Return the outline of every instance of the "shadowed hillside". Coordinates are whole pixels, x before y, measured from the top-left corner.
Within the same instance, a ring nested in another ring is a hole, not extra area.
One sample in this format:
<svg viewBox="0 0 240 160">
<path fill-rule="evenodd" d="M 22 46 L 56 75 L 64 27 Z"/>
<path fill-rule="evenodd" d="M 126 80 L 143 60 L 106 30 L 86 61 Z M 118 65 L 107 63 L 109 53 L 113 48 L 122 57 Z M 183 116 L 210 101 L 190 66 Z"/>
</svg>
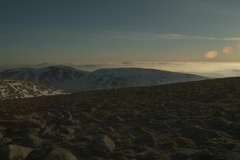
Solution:
<svg viewBox="0 0 240 160">
<path fill-rule="evenodd" d="M 0 155 L 3 157 L 19 156 L 28 159 L 50 159 L 55 156 L 67 156 L 74 160 L 90 159 L 135 160 L 143 159 L 170 160 L 234 160 L 240 159 L 240 110 L 239 106 L 240 102 L 240 78 L 226 78 L 224 79 L 219 79 L 179 83 L 159 86 L 130 88 L 109 90 L 95 91 L 61 96 L 43 97 L 24 99 L 9 100 L 1 101 L 1 105 L 0 112 L 1 116 L 0 131 L 2 151 Z M 23 153 L 14 154 L 20 147 Z"/>
</svg>

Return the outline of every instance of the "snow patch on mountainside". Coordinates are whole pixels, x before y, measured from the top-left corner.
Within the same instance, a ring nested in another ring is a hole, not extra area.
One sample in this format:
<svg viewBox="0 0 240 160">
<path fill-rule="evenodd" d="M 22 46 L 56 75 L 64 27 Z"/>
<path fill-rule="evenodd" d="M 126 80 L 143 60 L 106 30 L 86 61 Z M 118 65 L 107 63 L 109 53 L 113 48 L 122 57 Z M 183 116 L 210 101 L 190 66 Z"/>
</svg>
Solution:
<svg viewBox="0 0 240 160">
<path fill-rule="evenodd" d="M 67 94 L 68 93 L 62 90 L 56 89 L 52 87 L 48 87 L 43 85 L 36 84 L 31 82 L 27 82 L 19 80 L 14 79 L 0 78 L 0 99 L 8 99 L 25 98 L 42 96 L 59 95 Z"/>
</svg>

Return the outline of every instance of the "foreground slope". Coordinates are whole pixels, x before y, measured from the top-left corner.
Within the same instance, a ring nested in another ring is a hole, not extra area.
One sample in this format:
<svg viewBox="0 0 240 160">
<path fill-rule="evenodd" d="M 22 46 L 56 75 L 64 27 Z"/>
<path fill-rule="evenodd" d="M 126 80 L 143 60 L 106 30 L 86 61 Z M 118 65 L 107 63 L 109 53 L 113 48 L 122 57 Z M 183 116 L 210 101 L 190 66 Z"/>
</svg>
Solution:
<svg viewBox="0 0 240 160">
<path fill-rule="evenodd" d="M 8 99 L 25 98 L 43 96 L 55 95 L 64 94 L 68 94 L 65 91 L 37 84 L 30 82 L 23 81 L 14 79 L 2 78 L 0 78 L 0 99 Z"/>
<path fill-rule="evenodd" d="M 73 68 L 65 66 L 52 66 L 39 69 L 20 69 L 8 70 L 0 73 L 0 76 L 3 77 L 16 78 L 46 85 L 65 90 L 71 92 L 78 92 L 85 91 L 106 89 L 123 88 L 129 87 L 148 86 L 173 83 L 180 82 L 193 81 L 202 80 L 207 78 L 190 74 L 171 72 L 151 69 L 133 68 L 122 68 L 100 69 L 92 72 L 88 72 L 77 70 Z"/>
<path fill-rule="evenodd" d="M 143 159 L 166 160 L 237 160 L 240 156 L 240 101 L 239 97 L 240 93 L 240 78 L 228 78 L 193 82 L 188 82 L 157 86 L 96 91 L 60 96 L 42 97 L 26 99 L 7 100 L 0 103 L 0 113 L 1 117 L 0 130 L 2 152 L 0 154 L 4 158 L 14 156 L 24 157 L 28 160 L 33 159 L 37 160 L 48 159 L 55 157 L 71 157 L 71 159 L 87 160 L 92 159 L 109 159 L 113 160 L 120 159 L 139 160 Z M 21 153 L 16 151 L 20 149 L 26 152 Z"/>
</svg>

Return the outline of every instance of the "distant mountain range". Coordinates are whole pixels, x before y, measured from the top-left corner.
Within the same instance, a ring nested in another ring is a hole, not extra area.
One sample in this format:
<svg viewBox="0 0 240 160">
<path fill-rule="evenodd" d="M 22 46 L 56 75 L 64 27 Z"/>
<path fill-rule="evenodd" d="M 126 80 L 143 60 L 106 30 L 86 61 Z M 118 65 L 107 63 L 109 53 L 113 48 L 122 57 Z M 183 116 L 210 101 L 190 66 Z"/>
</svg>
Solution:
<svg viewBox="0 0 240 160">
<path fill-rule="evenodd" d="M 147 86 L 166 84 L 172 83 L 203 80 L 208 79 L 208 78 L 191 74 L 172 72 L 152 69 L 132 68 L 121 68 L 101 69 L 91 72 L 82 71 L 71 67 L 65 66 L 51 66 L 38 69 L 24 68 L 7 70 L 0 73 L 0 77 L 4 77 L 18 79 L 31 82 L 54 87 L 70 92 L 77 92 L 94 90 L 109 89 L 130 87 Z"/>
<path fill-rule="evenodd" d="M 68 93 L 64 91 L 59 89 L 56 89 L 52 87 L 42 85 L 33 83 L 31 82 L 23 81 L 15 79 L 4 78 L 0 78 L 0 99 L 10 99 L 25 98 L 42 96 L 59 95 L 67 94 Z"/>
</svg>

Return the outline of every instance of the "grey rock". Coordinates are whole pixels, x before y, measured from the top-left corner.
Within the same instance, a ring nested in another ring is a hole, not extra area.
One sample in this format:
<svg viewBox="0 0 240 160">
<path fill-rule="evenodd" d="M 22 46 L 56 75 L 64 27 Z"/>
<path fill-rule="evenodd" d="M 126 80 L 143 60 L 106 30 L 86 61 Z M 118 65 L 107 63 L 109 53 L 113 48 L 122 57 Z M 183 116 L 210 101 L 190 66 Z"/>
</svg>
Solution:
<svg viewBox="0 0 240 160">
<path fill-rule="evenodd" d="M 27 156 L 25 160 L 44 160 L 46 156 L 46 151 L 41 148 L 37 149 L 35 149 Z"/>
<path fill-rule="evenodd" d="M 0 126 L 0 131 L 5 131 L 6 129 L 6 127 L 4 127 Z"/>
<path fill-rule="evenodd" d="M 64 119 L 71 120 L 73 119 L 72 113 L 69 111 L 67 111 L 63 113 L 64 117 Z"/>
<path fill-rule="evenodd" d="M 34 134 L 35 135 L 39 133 L 41 129 L 39 128 L 26 128 L 23 130 L 27 133 Z"/>
<path fill-rule="evenodd" d="M 27 135 L 22 139 L 22 143 L 27 146 L 30 147 L 34 148 L 35 147 L 40 146 L 42 143 L 42 139 L 37 136 L 30 134 L 31 135 Z"/>
<path fill-rule="evenodd" d="M 119 160 L 130 160 L 124 156 L 122 156 L 117 159 Z"/>
<path fill-rule="evenodd" d="M 3 137 L 5 138 L 1 138 L 0 141 L 0 147 L 2 147 L 6 145 L 11 142 L 13 141 L 9 138 Z"/>
<path fill-rule="evenodd" d="M 239 160 L 240 158 L 240 153 L 234 152 L 230 152 L 232 153 L 229 153 L 226 160 Z"/>
<path fill-rule="evenodd" d="M 172 154 L 170 157 L 171 158 L 174 160 L 185 160 L 189 158 L 195 154 L 196 152 L 196 150 L 192 149 L 188 149 L 182 148 L 184 149 L 178 149 L 178 151 Z"/>
<path fill-rule="evenodd" d="M 110 132 L 115 132 L 115 130 L 110 126 L 108 126 L 104 128 L 105 131 Z"/>
<path fill-rule="evenodd" d="M 227 155 L 227 156 L 226 160 L 239 160 L 240 158 L 240 145 L 236 145 Z"/>
<path fill-rule="evenodd" d="M 57 148 L 55 149 L 49 153 L 45 159 L 46 160 L 77 160 L 77 158 L 71 153 L 72 152 L 64 148 Z"/>
<path fill-rule="evenodd" d="M 113 116 L 108 117 L 107 120 L 113 122 L 117 123 L 121 123 L 124 122 L 124 119 L 118 116 L 113 115 Z"/>
<path fill-rule="evenodd" d="M 95 156 L 91 156 L 93 157 L 90 157 L 86 160 L 101 160 L 103 159 Z"/>
<path fill-rule="evenodd" d="M 130 127 L 128 128 L 120 128 L 118 131 L 119 133 L 124 135 L 128 135 L 133 134 L 131 135 L 139 134 L 139 130 L 138 132 L 137 130 Z"/>
<path fill-rule="evenodd" d="M 44 136 L 49 135 L 55 135 L 55 133 L 53 133 L 52 129 L 47 127 L 45 127 L 42 133 L 40 134 Z"/>
<path fill-rule="evenodd" d="M 28 126 L 30 127 L 43 128 L 46 126 L 47 122 L 45 120 L 41 119 L 36 119 L 32 118 L 31 120 L 30 118 L 30 122 Z"/>
<path fill-rule="evenodd" d="M 201 151 L 197 153 L 193 156 L 192 160 L 212 160 L 212 153 L 208 152 L 210 151 L 203 150 L 205 151 Z"/>
<path fill-rule="evenodd" d="M 131 150 L 130 147 L 133 148 L 135 147 L 130 146 L 127 150 L 123 150 L 121 153 L 121 155 L 129 159 L 133 159 L 135 154 L 137 152 L 135 149 L 135 152 L 132 148 Z"/>
<path fill-rule="evenodd" d="M 107 136 L 101 136 L 101 137 L 97 139 L 93 147 L 94 150 L 99 153 L 109 153 L 113 152 L 113 151 L 115 148 L 115 144 L 113 140 L 112 140 Z"/>
<path fill-rule="evenodd" d="M 37 112 L 33 111 L 30 116 L 34 118 L 40 118 L 41 117 Z"/>
<path fill-rule="evenodd" d="M 73 120 L 63 119 L 60 121 L 60 125 L 71 125 L 75 124 L 75 121 Z"/>
<path fill-rule="evenodd" d="M 216 137 L 217 135 L 217 131 L 211 130 L 206 129 L 195 126 L 189 126 L 183 129 L 183 133 L 184 137 L 191 139 L 198 145 L 202 144 L 210 138 Z"/>
<path fill-rule="evenodd" d="M 157 141 L 157 137 L 156 139 L 151 133 L 148 133 L 144 134 L 134 139 L 133 143 L 137 145 L 142 145 L 155 146 L 158 140 Z"/>
<path fill-rule="evenodd" d="M 74 136 L 70 134 L 67 134 L 61 133 L 57 135 L 59 136 L 55 137 L 60 140 L 69 140 L 74 138 Z"/>
<path fill-rule="evenodd" d="M 25 117 L 21 115 L 12 115 L 12 119 L 15 120 L 21 120 L 25 119 Z"/>
<path fill-rule="evenodd" d="M 146 151 L 148 152 L 138 153 L 135 155 L 136 160 L 137 159 L 142 160 L 140 159 L 145 160 L 173 160 L 171 159 L 164 153 L 160 151 L 156 152 L 157 151 Z"/>
<path fill-rule="evenodd" d="M 64 116 L 62 112 L 60 111 L 55 111 L 53 115 L 53 116 L 57 116 L 59 118 L 64 118 Z"/>
<path fill-rule="evenodd" d="M 153 143 L 158 141 L 157 138 L 155 138 L 152 134 L 148 133 L 145 134 L 140 136 L 134 140 L 134 143 L 137 144 L 144 144 Z"/>
<path fill-rule="evenodd" d="M 153 129 L 157 131 L 162 131 L 171 130 L 171 127 L 165 122 L 153 122 L 155 123 L 151 123 L 149 126 L 149 128 Z"/>
<path fill-rule="evenodd" d="M 49 124 L 43 128 L 48 128 L 53 130 L 54 129 L 56 128 L 56 124 Z"/>
<path fill-rule="evenodd" d="M 216 117 L 217 118 L 214 118 L 207 123 L 212 127 L 219 129 L 228 129 L 229 128 L 229 124 L 225 119 Z"/>
<path fill-rule="evenodd" d="M 76 131 L 74 129 L 68 128 L 60 128 L 60 133 L 68 134 L 72 134 Z"/>
<path fill-rule="evenodd" d="M 17 145 L 8 145 L 3 148 L 4 156 L 5 158 L 9 159 L 16 158 L 20 158 L 24 159 L 31 153 L 33 149 L 32 148 L 24 147 Z"/>
<path fill-rule="evenodd" d="M 161 147 L 162 150 L 170 151 L 175 152 L 177 147 L 177 144 L 173 141 L 169 141 L 162 143 L 160 147 Z"/>
<path fill-rule="evenodd" d="M 74 120 L 74 124 L 80 125 L 79 124 L 82 122 L 80 120 L 76 119 Z"/>
<path fill-rule="evenodd" d="M 177 143 L 177 145 L 183 148 L 195 148 L 196 146 L 195 147 L 195 142 L 193 140 L 186 138 L 182 137 L 178 137 L 175 142 Z"/>
</svg>

